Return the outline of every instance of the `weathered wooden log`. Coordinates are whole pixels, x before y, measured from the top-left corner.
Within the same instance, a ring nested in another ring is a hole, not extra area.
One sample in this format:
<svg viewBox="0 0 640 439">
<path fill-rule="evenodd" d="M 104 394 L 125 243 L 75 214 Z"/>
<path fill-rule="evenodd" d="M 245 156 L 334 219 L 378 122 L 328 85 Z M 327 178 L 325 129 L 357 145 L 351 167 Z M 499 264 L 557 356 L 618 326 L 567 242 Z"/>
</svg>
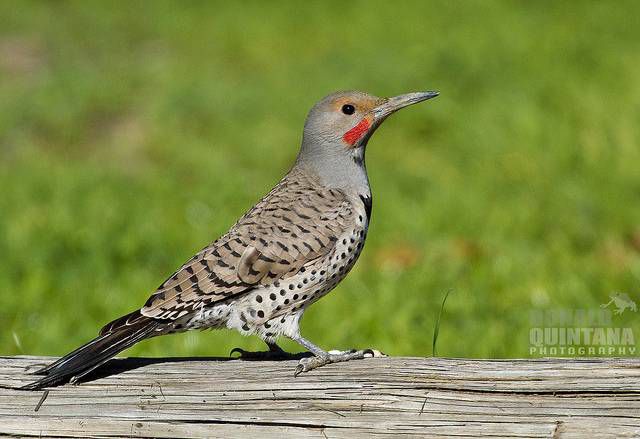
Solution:
<svg viewBox="0 0 640 439">
<path fill-rule="evenodd" d="M 316 438 L 359 437 L 398 434 L 409 436 L 469 436 L 569 438 L 574 437 L 640 437 L 640 360 L 634 359 L 473 360 L 432 358 L 391 358 L 369 359 L 328 366 L 294 378 L 295 361 L 261 362 L 208 358 L 130 358 L 112 361 L 87 383 L 52 388 L 39 408 L 44 392 L 0 389 L 0 435 L 44 437 L 239 437 L 312 437 Z M 32 380 L 27 371 L 50 362 L 53 358 L 33 357 L 0 357 L 0 386 L 19 386 Z"/>
</svg>

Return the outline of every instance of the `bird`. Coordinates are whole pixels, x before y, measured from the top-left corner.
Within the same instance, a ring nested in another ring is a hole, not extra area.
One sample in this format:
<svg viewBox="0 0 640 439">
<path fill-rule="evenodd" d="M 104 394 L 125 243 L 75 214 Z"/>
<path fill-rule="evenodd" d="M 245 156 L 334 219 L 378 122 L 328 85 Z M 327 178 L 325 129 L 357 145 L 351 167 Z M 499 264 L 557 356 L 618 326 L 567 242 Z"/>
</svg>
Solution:
<svg viewBox="0 0 640 439">
<path fill-rule="evenodd" d="M 325 351 L 301 335 L 299 324 L 305 310 L 336 287 L 351 270 L 363 249 L 372 213 L 372 195 L 365 163 L 365 150 L 372 135 L 389 116 L 400 109 L 436 97 L 440 93 L 433 91 L 408 93 L 389 98 L 381 98 L 359 91 L 343 91 L 330 94 L 316 103 L 309 112 L 305 122 L 300 149 L 292 167 L 270 192 L 252 207 L 223 235 L 199 251 L 157 288 L 142 307 L 105 325 L 97 337 L 49 365 L 32 373 L 43 377 L 21 388 L 31 390 L 78 381 L 122 351 L 142 340 L 162 335 L 194 330 L 225 328 L 234 329 L 245 335 L 258 335 L 267 345 L 269 351 L 252 353 L 237 348 L 232 351 L 246 358 L 273 358 L 289 355 L 276 344 L 279 337 L 287 337 L 311 353 L 298 361 L 294 376 L 328 364 L 384 355 L 372 349 L 341 351 Z"/>
</svg>

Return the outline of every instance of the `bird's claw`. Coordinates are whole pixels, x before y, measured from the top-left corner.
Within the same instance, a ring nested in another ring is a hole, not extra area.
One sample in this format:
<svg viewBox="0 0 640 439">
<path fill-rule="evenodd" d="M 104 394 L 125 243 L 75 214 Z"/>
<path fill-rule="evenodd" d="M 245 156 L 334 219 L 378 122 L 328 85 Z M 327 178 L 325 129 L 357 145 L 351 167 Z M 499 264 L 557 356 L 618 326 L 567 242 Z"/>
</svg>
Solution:
<svg viewBox="0 0 640 439">
<path fill-rule="evenodd" d="M 296 366 L 296 367 L 294 371 L 294 377 L 296 377 L 301 373 L 305 371 L 304 365 L 300 363 Z"/>
<path fill-rule="evenodd" d="M 297 377 L 300 373 L 307 372 L 325 365 L 328 364 L 348 361 L 358 359 L 386 357 L 387 355 L 377 350 L 371 349 L 366 349 L 362 350 L 338 351 L 330 351 L 324 356 L 316 356 L 301 358 L 294 372 L 294 377 Z"/>
</svg>

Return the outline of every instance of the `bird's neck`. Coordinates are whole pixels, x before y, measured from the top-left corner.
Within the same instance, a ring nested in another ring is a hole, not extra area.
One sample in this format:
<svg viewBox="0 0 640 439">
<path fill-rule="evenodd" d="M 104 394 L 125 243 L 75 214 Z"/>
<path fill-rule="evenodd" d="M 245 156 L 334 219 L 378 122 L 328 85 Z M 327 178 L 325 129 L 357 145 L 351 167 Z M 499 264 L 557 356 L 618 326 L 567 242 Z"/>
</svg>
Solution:
<svg viewBox="0 0 640 439">
<path fill-rule="evenodd" d="M 371 198 L 371 192 L 365 162 L 365 147 L 363 146 L 345 152 L 344 154 L 321 154 L 311 157 L 307 155 L 299 155 L 294 166 L 294 167 L 311 173 L 318 178 L 319 182 L 324 186 L 339 189 L 356 197 L 361 196 Z"/>
</svg>

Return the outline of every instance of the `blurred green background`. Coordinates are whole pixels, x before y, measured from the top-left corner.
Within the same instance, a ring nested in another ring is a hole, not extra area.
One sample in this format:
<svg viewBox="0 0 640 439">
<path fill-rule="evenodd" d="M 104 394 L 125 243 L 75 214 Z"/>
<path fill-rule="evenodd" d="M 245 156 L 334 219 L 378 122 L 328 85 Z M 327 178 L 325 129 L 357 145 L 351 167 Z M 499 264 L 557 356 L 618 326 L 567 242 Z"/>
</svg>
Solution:
<svg viewBox="0 0 640 439">
<path fill-rule="evenodd" d="M 393 355 L 430 355 L 434 328 L 443 295 L 451 289 L 441 320 L 438 355 L 468 357 L 527 357 L 529 348 L 530 310 L 599 308 L 613 292 L 625 292 L 640 304 L 640 3 L 636 2 L 241 2 L 0 2 L 0 354 L 63 354 L 93 337 L 102 324 L 141 305 L 158 285 L 196 251 L 220 235 L 282 176 L 296 155 L 306 113 L 316 100 L 337 89 L 359 89 L 383 96 L 428 89 L 440 90 L 440 98 L 396 114 L 376 134 L 368 146 L 368 168 L 374 193 L 373 217 L 367 247 L 351 275 L 332 293 L 307 311 L 302 333 L 326 348 L 375 347 Z M 261 341 L 225 331 L 173 335 L 144 342 L 127 353 L 138 355 L 226 355 L 232 347 L 262 348 Z M 629 311 L 614 317 L 616 325 L 631 326 L 640 338 L 639 314 Z"/>
</svg>

